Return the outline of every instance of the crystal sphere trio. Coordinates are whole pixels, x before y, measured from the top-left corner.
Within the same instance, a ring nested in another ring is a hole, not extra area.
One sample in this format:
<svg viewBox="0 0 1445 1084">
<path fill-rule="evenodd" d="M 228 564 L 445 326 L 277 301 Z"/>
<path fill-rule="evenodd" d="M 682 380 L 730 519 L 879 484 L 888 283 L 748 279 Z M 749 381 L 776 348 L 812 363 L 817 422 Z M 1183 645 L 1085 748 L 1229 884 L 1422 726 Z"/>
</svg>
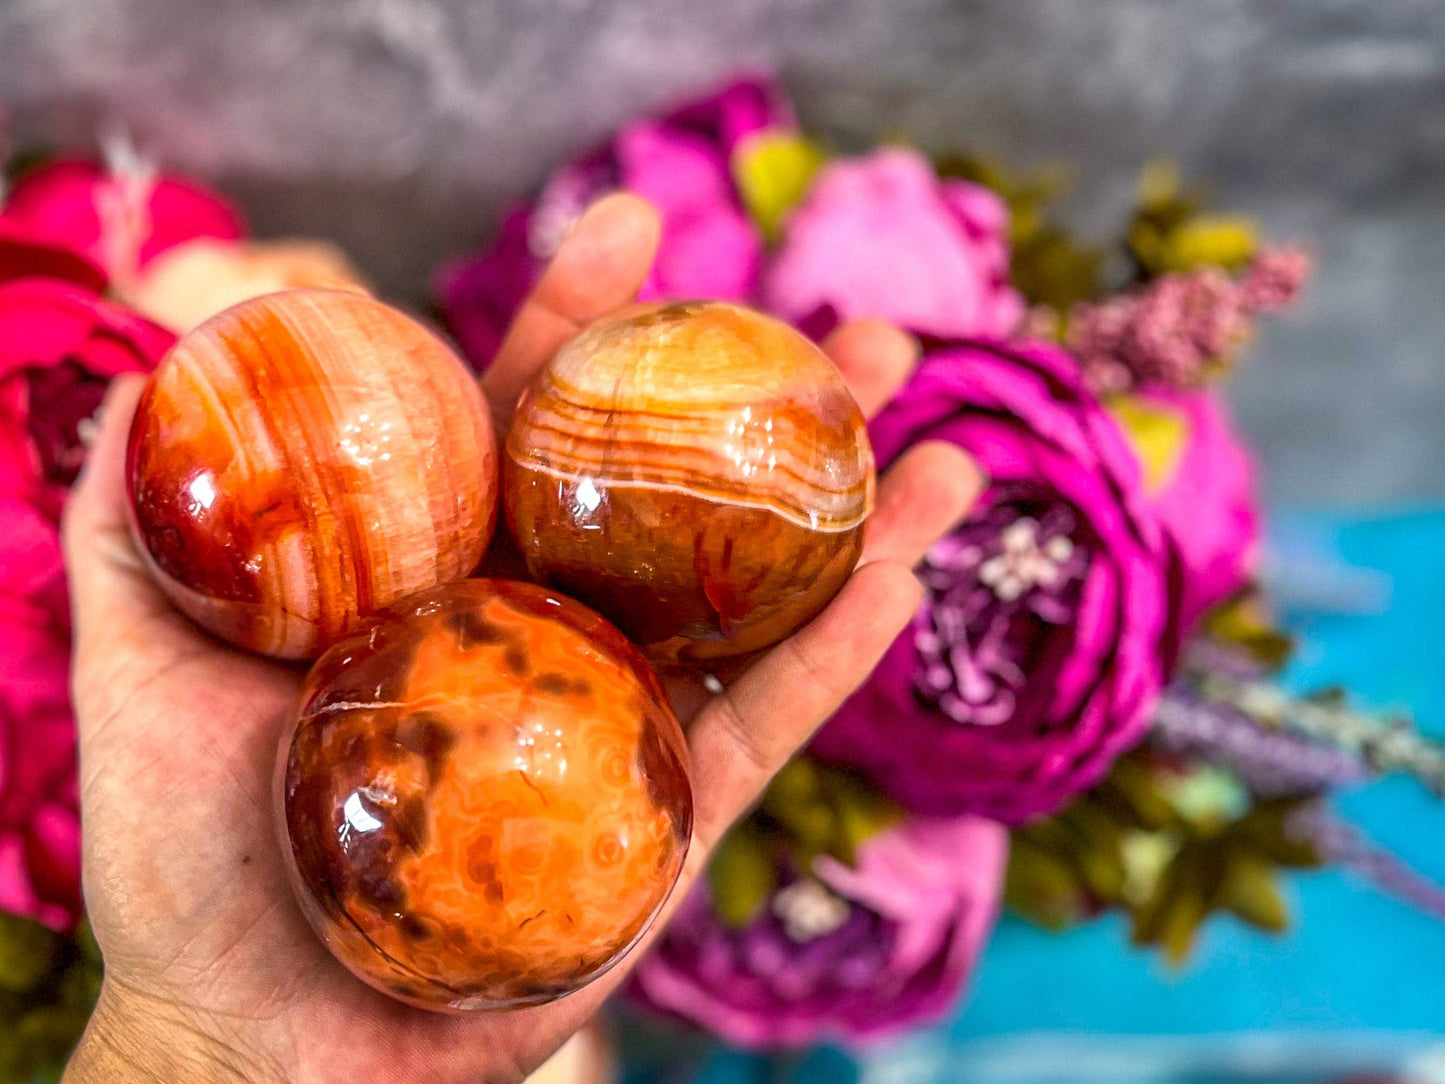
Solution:
<svg viewBox="0 0 1445 1084">
<path fill-rule="evenodd" d="M 823 351 L 788 326 L 748 309 L 712 302 L 637 305 L 596 322 L 560 349 L 523 394 L 500 452 L 490 412 L 471 373 L 443 342 L 409 317 L 361 293 L 302 289 L 253 299 L 218 315 L 181 339 L 151 376 L 130 431 L 126 471 L 134 534 L 155 580 L 183 613 L 230 644 L 281 659 L 315 659 L 279 748 L 275 794 L 281 847 L 301 909 L 331 952 L 357 976 L 392 996 L 429 1009 L 476 1010 L 542 1003 L 580 988 L 616 963 L 656 919 L 680 875 L 692 832 L 692 800 L 683 734 L 652 663 L 701 670 L 772 646 L 819 613 L 857 563 L 875 481 L 864 419 Z M 516 579 L 467 578 L 508 562 L 489 549 L 500 504 Z"/>
</svg>

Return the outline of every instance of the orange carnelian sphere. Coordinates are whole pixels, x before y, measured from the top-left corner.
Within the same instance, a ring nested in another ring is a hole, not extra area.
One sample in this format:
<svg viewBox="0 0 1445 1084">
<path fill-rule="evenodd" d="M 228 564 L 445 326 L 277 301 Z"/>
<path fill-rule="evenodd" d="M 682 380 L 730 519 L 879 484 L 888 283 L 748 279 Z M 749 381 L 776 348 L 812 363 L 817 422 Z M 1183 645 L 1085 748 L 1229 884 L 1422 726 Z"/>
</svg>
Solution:
<svg viewBox="0 0 1445 1084">
<path fill-rule="evenodd" d="M 648 663 L 612 625 L 581 605 L 533 584 L 469 579 L 412 596 L 321 656 L 305 681 L 299 720 L 280 748 L 277 797 L 293 884 L 308 919 L 336 956 L 360 978 L 388 993 L 422 1007 L 461 1010 L 499 1008 L 544 1002 L 578 989 L 610 968 L 649 927 L 680 875 L 691 834 L 692 802 L 681 730 Z"/>
<path fill-rule="evenodd" d="M 817 613 L 839 590 L 856 563 L 874 491 L 873 461 L 864 421 L 836 368 L 813 343 L 777 320 L 730 304 L 699 302 L 635 307 L 594 324 L 562 348 L 524 396 L 504 446 L 503 481 L 507 522 L 531 573 L 597 608 L 657 657 L 697 661 L 741 654 L 778 642 Z"/>
<path fill-rule="evenodd" d="M 366 615 L 409 593 L 466 576 L 476 568 L 490 540 L 496 509 L 496 448 L 489 412 L 469 371 L 442 342 L 408 316 L 362 294 L 331 290 L 298 290 L 258 297 L 220 313 L 181 339 L 151 377 L 130 431 L 127 470 L 133 526 L 158 580 L 179 608 L 213 633 L 254 651 L 285 658 L 312 658 Z"/>
</svg>

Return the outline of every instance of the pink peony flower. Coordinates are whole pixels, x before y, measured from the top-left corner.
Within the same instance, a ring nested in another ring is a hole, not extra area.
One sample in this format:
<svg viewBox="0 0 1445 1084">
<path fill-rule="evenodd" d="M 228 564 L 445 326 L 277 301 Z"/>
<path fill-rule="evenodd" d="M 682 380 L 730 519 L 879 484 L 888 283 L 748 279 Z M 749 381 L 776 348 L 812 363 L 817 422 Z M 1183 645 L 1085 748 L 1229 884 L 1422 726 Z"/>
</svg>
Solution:
<svg viewBox="0 0 1445 1084">
<path fill-rule="evenodd" d="M 65 929 L 80 913 L 78 808 L 74 774 L 75 736 L 68 689 L 69 646 L 68 606 L 58 535 L 59 518 L 66 491 L 85 459 L 84 429 L 111 377 L 125 371 L 148 371 L 173 341 L 173 335 L 71 281 L 26 275 L 0 282 L 0 518 L 7 524 L 0 536 L 0 907 Z M 54 267 L 44 251 L 31 270 L 37 274 Z"/>
<path fill-rule="evenodd" d="M 1179 459 L 1150 498 L 1170 551 L 1172 656 L 1211 608 L 1231 597 L 1251 581 L 1257 572 L 1261 527 L 1251 456 L 1232 424 L 1222 398 L 1209 391 L 1177 391 L 1157 387 L 1136 393 L 1145 405 L 1177 412 L 1187 426 Z"/>
<path fill-rule="evenodd" d="M 106 270 L 112 279 L 125 283 L 152 259 L 180 243 L 202 237 L 234 241 L 244 234 L 243 222 L 235 208 L 215 193 L 191 181 L 157 173 L 137 163 L 113 170 L 85 160 L 61 159 L 24 174 L 15 183 L 0 213 L 0 219 L 31 231 L 36 237 L 80 252 Z"/>
<path fill-rule="evenodd" d="M 874 421 L 870 429 L 881 469 L 922 439 L 950 440 L 973 455 L 992 482 L 976 513 L 961 529 L 935 546 L 919 569 L 929 594 L 911 629 L 896 641 L 872 676 L 815 737 L 811 751 L 821 760 L 853 767 L 906 807 L 928 815 L 977 814 L 1014 824 L 1052 811 L 1102 777 L 1112 760 L 1142 737 L 1163 680 L 1167 553 L 1135 460 L 1118 425 L 1082 386 L 1074 360 L 1045 343 L 953 344 L 932 350 L 901 394 Z"/>
<path fill-rule="evenodd" d="M 714 915 L 705 883 L 698 884 L 633 975 L 631 993 L 646 1006 L 704 1027 L 736 1045 L 758 1048 L 798 1046 L 830 1039 L 856 1041 L 879 1038 L 943 1016 L 956 1003 L 991 929 L 997 912 L 1007 848 L 1007 831 L 995 823 L 968 817 L 945 820 L 914 820 L 886 830 L 861 846 L 854 869 L 826 856 L 815 861 L 810 875 L 794 876 L 772 895 L 760 916 L 742 929 L 727 929 Z"/>
<path fill-rule="evenodd" d="M 765 271 L 762 294 L 768 308 L 795 323 L 803 323 L 826 305 L 840 322 L 864 316 L 882 318 L 914 330 L 941 337 L 1003 337 L 1013 332 L 1024 315 L 1024 300 L 1009 284 L 1008 210 L 1002 200 L 987 188 L 961 180 L 940 180 L 927 160 L 913 151 L 893 148 L 835 162 L 822 170 L 805 199 L 786 220 L 781 245 Z"/>
<path fill-rule="evenodd" d="M 758 80 L 745 80 L 657 119 L 644 119 L 625 126 L 606 146 L 556 171 L 534 204 L 505 216 L 494 244 L 486 253 L 443 269 L 437 284 L 443 319 L 469 358 L 481 368 L 490 362 L 516 309 L 567 232 L 589 204 L 610 191 L 625 190 L 648 198 L 660 211 L 664 226 L 656 263 L 640 294 L 643 300 L 663 298 L 711 298 L 744 302 L 754 293 L 763 253 L 763 240 L 743 208 L 730 171 L 733 151 L 748 136 L 763 129 L 793 127 L 792 111 L 775 86 Z"/>
</svg>

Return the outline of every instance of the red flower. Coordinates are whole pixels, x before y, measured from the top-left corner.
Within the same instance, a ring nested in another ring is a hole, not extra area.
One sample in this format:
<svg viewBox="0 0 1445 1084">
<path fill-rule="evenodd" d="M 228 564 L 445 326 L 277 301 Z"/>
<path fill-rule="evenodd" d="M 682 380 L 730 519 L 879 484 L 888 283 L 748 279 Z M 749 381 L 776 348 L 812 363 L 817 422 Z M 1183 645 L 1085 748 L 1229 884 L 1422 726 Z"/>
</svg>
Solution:
<svg viewBox="0 0 1445 1084">
<path fill-rule="evenodd" d="M 0 517 L 6 525 L 0 536 L 0 907 L 64 929 L 78 916 L 81 907 L 79 825 L 75 775 L 75 733 L 68 688 L 69 619 L 57 524 L 67 489 L 85 459 L 84 429 L 112 377 L 120 373 L 149 371 L 175 339 L 170 332 L 97 295 L 86 257 L 11 232 L 0 238 L 0 404 Z"/>
<path fill-rule="evenodd" d="M 0 283 L 14 278 L 38 276 L 72 281 L 97 292 L 105 287 L 107 276 L 104 269 L 84 254 L 45 240 L 26 227 L 9 221 L 0 212 Z"/>
<path fill-rule="evenodd" d="M 68 696 L 68 627 L 63 569 L 55 524 L 34 507 L 11 496 L 0 496 L 0 513 L 7 526 L 0 538 L 0 909 L 34 918 L 63 929 L 80 913 L 80 841 L 75 775 L 75 731 Z"/>
<path fill-rule="evenodd" d="M 64 158 L 24 174 L 15 182 L 0 217 L 0 221 L 29 231 L 33 237 L 82 253 L 117 281 L 125 282 L 157 255 L 184 242 L 203 237 L 234 241 L 245 233 L 240 215 L 228 202 L 206 188 L 179 177 L 160 175 L 141 167 L 113 171 L 88 161 Z"/>
</svg>

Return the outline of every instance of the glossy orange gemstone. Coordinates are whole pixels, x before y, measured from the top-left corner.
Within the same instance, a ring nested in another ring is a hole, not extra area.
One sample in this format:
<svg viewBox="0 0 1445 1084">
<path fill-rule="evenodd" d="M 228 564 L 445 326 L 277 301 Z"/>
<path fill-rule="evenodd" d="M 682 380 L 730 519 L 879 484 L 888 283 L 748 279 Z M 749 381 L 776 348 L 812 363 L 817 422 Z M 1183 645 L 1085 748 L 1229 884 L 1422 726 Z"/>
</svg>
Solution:
<svg viewBox="0 0 1445 1084">
<path fill-rule="evenodd" d="M 180 609 L 215 634 L 254 651 L 286 658 L 311 658 L 369 614 L 412 592 L 466 576 L 476 568 L 490 539 L 496 516 L 497 456 L 490 415 L 471 373 L 441 341 L 411 318 L 361 293 L 299 289 L 257 298 L 228 309 L 181 339 L 152 375 L 131 428 L 127 469 L 133 527 L 158 581 Z"/>
<path fill-rule="evenodd" d="M 856 563 L 874 494 L 873 460 L 863 418 L 837 370 L 815 344 L 779 321 L 736 305 L 700 302 L 635 307 L 594 324 L 562 348 L 524 396 L 504 445 L 504 505 L 509 526 L 530 573 L 598 609 L 656 657 L 699 661 L 741 654 L 776 643 L 815 615 L 837 593 Z"/>
<path fill-rule="evenodd" d="M 677 882 L 691 837 L 692 805 L 682 733 L 651 667 L 612 625 L 582 605 L 533 584 L 470 579 L 413 596 L 322 655 L 305 681 L 299 720 L 283 740 L 276 781 L 279 817 L 297 896 L 314 928 L 344 965 L 376 988 L 422 1007 L 459 1010 L 499 1008 L 544 1002 L 578 989 L 610 968 L 645 931 Z"/>
</svg>

